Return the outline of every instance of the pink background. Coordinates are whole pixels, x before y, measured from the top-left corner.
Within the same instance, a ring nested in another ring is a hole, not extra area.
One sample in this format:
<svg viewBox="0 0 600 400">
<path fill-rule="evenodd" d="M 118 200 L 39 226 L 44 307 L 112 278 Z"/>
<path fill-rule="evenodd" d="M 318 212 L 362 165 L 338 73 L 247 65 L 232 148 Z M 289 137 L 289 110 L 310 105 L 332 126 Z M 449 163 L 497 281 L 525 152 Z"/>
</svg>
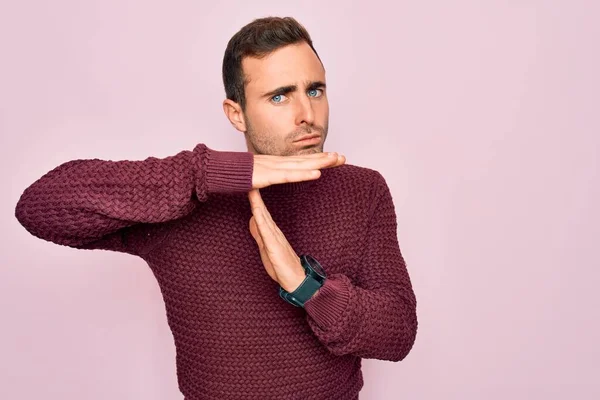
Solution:
<svg viewBox="0 0 600 400">
<path fill-rule="evenodd" d="M 324 150 L 344 152 L 349 163 L 377 169 L 386 177 L 396 203 L 400 240 L 418 300 L 419 330 L 414 349 L 402 363 L 364 360 L 365 385 L 360 399 L 600 399 L 599 242 L 600 228 L 598 162 L 600 143 L 600 7 L 597 1 L 482 1 L 394 2 L 302 1 L 301 5 L 278 1 L 229 2 L 113 0 L 93 1 L 5 1 L 0 7 L 0 56 L 1 206 L 0 347 L 0 399 L 181 399 L 175 376 L 174 348 L 157 282 L 142 260 L 118 253 L 74 250 L 33 238 L 14 219 L 14 206 L 25 187 L 59 163 L 78 158 L 129 159 L 172 155 L 201 141 L 216 149 L 246 150 L 242 135 L 232 129 L 222 112 L 221 62 L 226 42 L 244 23 L 264 15 L 294 15 L 309 29 L 327 69 L 331 114 L 330 134 Z"/>
</svg>

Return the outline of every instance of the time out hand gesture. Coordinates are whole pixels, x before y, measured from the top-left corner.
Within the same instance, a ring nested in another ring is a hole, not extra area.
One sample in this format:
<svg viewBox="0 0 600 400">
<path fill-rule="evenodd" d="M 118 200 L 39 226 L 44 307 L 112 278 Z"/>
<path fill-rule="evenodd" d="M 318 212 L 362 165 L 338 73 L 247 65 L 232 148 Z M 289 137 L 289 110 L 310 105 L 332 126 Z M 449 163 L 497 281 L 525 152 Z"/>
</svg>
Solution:
<svg viewBox="0 0 600 400">
<path fill-rule="evenodd" d="M 281 231 L 274 222 L 261 197 L 259 190 L 253 189 L 248 194 L 253 215 L 249 222 L 250 231 L 258 246 L 263 264 L 270 277 L 277 282 L 285 290 L 292 293 L 302 282 L 306 275 L 300 261 L 299 257 L 293 249 Z"/>
<path fill-rule="evenodd" d="M 254 155 L 254 165 L 252 183 L 253 189 L 258 189 L 276 184 L 304 181 L 318 179 L 320 176 L 320 169 L 335 167 L 344 164 L 346 160 L 344 156 L 334 152 L 323 152 L 321 153 L 297 156 Z"/>
</svg>

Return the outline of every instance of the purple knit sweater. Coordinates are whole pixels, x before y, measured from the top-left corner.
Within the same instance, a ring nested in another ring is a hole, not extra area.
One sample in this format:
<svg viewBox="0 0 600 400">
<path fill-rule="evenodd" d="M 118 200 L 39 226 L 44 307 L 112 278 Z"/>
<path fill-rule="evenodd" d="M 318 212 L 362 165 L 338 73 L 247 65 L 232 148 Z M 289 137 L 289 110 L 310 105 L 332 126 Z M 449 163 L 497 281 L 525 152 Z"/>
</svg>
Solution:
<svg viewBox="0 0 600 400">
<path fill-rule="evenodd" d="M 411 350 L 417 332 L 416 300 L 397 239 L 397 221 L 390 191 L 380 172 L 348 164 L 324 170 L 318 180 L 269 186 L 260 190 L 267 209 L 298 255 L 310 254 L 320 262 L 329 277 L 319 292 L 300 309 L 278 297 L 278 284 L 266 274 L 257 246 L 248 228 L 252 214 L 246 193 L 252 189 L 253 153 L 218 151 L 199 144 L 192 150 L 161 159 L 152 157 L 139 161 L 76 160 L 64 163 L 41 177 L 24 191 L 16 207 L 16 217 L 31 234 L 54 243 L 84 249 L 105 249 L 137 255 L 147 262 L 159 284 L 176 347 L 176 362 L 179 387 L 187 400 L 297 400 L 354 400 L 363 386 L 361 357 L 400 362 Z"/>
</svg>

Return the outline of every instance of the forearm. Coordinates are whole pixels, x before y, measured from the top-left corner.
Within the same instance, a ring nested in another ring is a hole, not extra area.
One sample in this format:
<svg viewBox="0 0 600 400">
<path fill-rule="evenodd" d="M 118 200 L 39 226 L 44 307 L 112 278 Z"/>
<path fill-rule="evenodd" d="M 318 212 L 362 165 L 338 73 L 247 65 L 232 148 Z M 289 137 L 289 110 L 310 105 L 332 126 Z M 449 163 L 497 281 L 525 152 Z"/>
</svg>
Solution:
<svg viewBox="0 0 600 400">
<path fill-rule="evenodd" d="M 252 164 L 252 154 L 239 152 L 217 152 L 199 144 L 193 151 L 183 151 L 173 156 L 161 159 L 150 157 L 142 161 L 75 160 L 62 164 L 46 174 L 26 189 L 19 200 L 15 212 L 16 217 L 29 232 L 38 237 L 64 245 L 77 246 L 100 238 L 119 229 L 141 223 L 159 223 L 179 218 L 191 212 L 200 201 L 205 201 L 211 192 L 243 192 L 251 189 Z"/>
<path fill-rule="evenodd" d="M 307 321 L 318 338 L 331 352 L 337 355 L 353 354 L 360 357 L 394 361 L 400 361 L 408 354 L 414 343 L 417 329 L 416 304 L 414 294 L 411 289 L 395 288 L 397 289 L 367 290 L 353 285 L 345 275 L 336 274 L 322 287 L 319 295 L 312 298 L 304 305 L 307 312 Z"/>
</svg>

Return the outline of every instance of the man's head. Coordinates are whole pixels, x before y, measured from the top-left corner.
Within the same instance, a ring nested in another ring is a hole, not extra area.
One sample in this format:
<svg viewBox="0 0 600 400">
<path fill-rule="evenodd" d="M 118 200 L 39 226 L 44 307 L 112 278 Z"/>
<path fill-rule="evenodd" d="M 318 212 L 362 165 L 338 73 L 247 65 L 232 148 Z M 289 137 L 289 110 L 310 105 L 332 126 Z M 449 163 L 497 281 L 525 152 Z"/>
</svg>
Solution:
<svg viewBox="0 0 600 400">
<path fill-rule="evenodd" d="M 223 106 L 226 115 L 234 127 L 245 134 L 248 150 L 255 154 L 292 155 L 322 152 L 328 129 L 329 107 L 325 89 L 325 70 L 305 28 L 292 18 L 267 17 L 255 20 L 244 27 L 231 38 L 227 46 L 223 61 L 223 78 L 226 94 Z M 297 143 L 301 137 L 319 134 L 319 139 Z"/>
</svg>

